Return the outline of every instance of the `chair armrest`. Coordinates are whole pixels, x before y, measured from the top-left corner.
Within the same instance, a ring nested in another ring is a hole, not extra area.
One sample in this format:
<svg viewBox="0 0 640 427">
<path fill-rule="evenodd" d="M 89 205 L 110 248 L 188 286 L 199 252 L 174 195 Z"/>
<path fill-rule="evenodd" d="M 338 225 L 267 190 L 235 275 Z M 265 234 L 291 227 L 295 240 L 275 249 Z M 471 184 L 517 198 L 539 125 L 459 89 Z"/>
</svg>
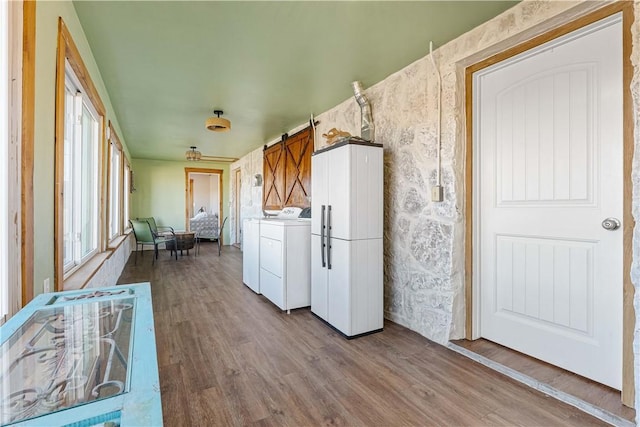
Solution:
<svg viewBox="0 0 640 427">
<path fill-rule="evenodd" d="M 167 227 L 171 229 L 169 230 L 163 231 L 159 231 L 156 233 L 152 232 L 154 236 L 154 238 L 170 238 L 175 239 L 175 233 L 172 227 Z M 163 227 L 158 227 L 161 228 Z"/>
</svg>

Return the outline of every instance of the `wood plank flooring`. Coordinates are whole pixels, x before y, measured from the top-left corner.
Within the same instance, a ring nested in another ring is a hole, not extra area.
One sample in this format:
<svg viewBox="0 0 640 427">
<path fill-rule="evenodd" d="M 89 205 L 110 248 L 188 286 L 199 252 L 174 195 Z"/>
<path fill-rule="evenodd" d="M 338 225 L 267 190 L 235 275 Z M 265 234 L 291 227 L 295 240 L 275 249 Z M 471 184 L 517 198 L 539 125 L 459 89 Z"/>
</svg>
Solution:
<svg viewBox="0 0 640 427">
<path fill-rule="evenodd" d="M 352 340 L 345 339 L 305 309 L 293 310 L 289 316 L 242 284 L 242 255 L 236 248 L 224 246 L 221 258 L 217 256 L 217 245 L 204 243 L 199 256 L 182 256 L 176 261 L 163 251 L 153 267 L 150 251 L 134 265 L 131 257 L 118 283 L 151 282 L 164 419 L 166 426 L 252 425 L 277 426 L 337 425 L 360 426 L 435 425 L 442 426 L 596 426 L 604 423 L 578 410 L 524 386 L 396 324 L 387 321 L 383 332 Z"/>
<path fill-rule="evenodd" d="M 635 410 L 622 405 L 620 391 L 608 387 L 544 362 L 484 339 L 478 339 L 473 341 L 461 340 L 454 341 L 454 343 L 496 362 L 513 369 L 564 392 L 572 395 L 630 421 L 635 420 Z"/>
</svg>

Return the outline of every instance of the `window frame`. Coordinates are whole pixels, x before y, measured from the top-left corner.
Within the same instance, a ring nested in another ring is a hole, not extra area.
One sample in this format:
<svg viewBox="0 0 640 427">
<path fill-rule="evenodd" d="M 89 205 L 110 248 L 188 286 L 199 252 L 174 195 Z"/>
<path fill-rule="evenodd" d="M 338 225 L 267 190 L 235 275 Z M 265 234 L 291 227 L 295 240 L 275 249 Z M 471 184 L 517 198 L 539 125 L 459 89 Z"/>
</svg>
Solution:
<svg viewBox="0 0 640 427">
<path fill-rule="evenodd" d="M 129 233 L 131 229 L 129 222 L 131 209 L 132 178 L 132 171 L 130 162 L 128 158 L 123 154 L 123 166 L 122 170 L 123 174 L 122 185 L 123 185 L 122 216 L 122 220 L 123 234 Z"/>
<path fill-rule="evenodd" d="M 84 242 L 72 242 L 70 261 L 65 263 L 65 257 L 63 253 L 63 264 L 64 276 L 68 277 L 100 251 L 100 195 L 102 191 L 100 176 L 101 171 L 100 164 L 101 141 L 99 136 L 100 118 L 97 111 L 90 98 L 84 91 L 78 77 L 68 61 L 65 61 L 65 100 L 70 101 L 72 105 L 65 104 L 65 131 L 70 130 L 70 145 L 64 149 L 70 149 L 70 153 L 65 153 L 66 158 L 71 158 L 70 177 L 71 188 L 66 191 L 67 198 L 71 192 L 71 199 L 63 199 L 63 203 L 70 202 L 69 210 L 74 213 L 71 219 L 71 232 L 78 232 L 82 227 L 82 216 L 87 213 L 84 208 L 87 200 L 81 197 L 87 189 L 82 185 L 87 182 L 84 175 L 87 170 L 82 166 L 85 159 L 84 147 L 86 132 L 94 134 L 90 141 L 93 146 L 89 153 L 91 162 L 89 170 L 90 176 L 96 180 L 90 188 L 90 216 L 92 220 L 93 246 L 86 254 L 81 253 Z M 84 129 L 86 116 L 90 119 L 90 129 Z M 69 112 L 70 108 L 73 119 L 72 123 L 67 123 Z M 66 165 L 64 164 L 60 166 L 64 170 Z M 79 121 L 74 120 L 79 117 Z"/>
<path fill-rule="evenodd" d="M 108 209 L 106 231 L 107 229 L 107 237 L 110 243 L 124 233 L 124 206 L 125 182 L 124 177 L 125 157 L 123 147 L 111 121 L 109 121 L 107 142 L 108 146 L 107 153 L 107 205 Z M 117 218 L 117 227 L 114 234 L 112 231 L 112 222 L 114 206 L 113 201 L 114 196 L 113 179 L 113 152 L 118 151 L 118 162 L 117 166 L 118 184 L 115 190 L 115 197 L 117 200 L 116 214 Z"/>
<path fill-rule="evenodd" d="M 97 114 L 98 128 L 98 168 L 97 175 L 98 183 L 97 187 L 98 191 L 97 246 L 96 254 L 102 253 L 106 249 L 105 236 L 106 232 L 105 227 L 104 167 L 105 137 L 105 124 L 106 110 L 74 41 L 61 16 L 58 21 L 58 44 L 56 66 L 55 134 L 55 170 L 54 223 L 54 279 L 53 290 L 64 290 L 64 280 L 73 274 L 65 274 L 63 259 L 64 253 L 64 237 L 63 233 L 64 205 L 63 193 L 64 187 L 64 139 L 66 80 L 66 62 L 74 72 L 79 84 L 91 102 Z M 90 262 L 88 258 L 75 270 Z"/>
</svg>

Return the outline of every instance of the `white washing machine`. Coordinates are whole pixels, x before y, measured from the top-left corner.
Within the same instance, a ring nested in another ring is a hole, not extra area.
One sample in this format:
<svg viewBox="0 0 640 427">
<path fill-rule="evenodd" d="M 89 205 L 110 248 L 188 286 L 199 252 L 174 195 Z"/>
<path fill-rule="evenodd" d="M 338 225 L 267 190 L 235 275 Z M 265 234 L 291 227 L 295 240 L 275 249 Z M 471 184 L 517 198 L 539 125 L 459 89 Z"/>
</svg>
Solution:
<svg viewBox="0 0 640 427">
<path fill-rule="evenodd" d="M 260 221 L 260 242 L 259 246 L 260 270 L 260 290 L 262 294 L 282 310 L 288 310 L 310 306 L 311 271 L 310 267 L 311 251 L 311 222 L 309 218 L 298 218 L 301 208 L 284 208 L 277 217 L 265 218 Z"/>
<path fill-rule="evenodd" d="M 260 218 L 243 219 L 243 240 L 242 244 L 243 254 L 243 283 L 259 295 L 261 293 L 260 286 Z"/>
</svg>

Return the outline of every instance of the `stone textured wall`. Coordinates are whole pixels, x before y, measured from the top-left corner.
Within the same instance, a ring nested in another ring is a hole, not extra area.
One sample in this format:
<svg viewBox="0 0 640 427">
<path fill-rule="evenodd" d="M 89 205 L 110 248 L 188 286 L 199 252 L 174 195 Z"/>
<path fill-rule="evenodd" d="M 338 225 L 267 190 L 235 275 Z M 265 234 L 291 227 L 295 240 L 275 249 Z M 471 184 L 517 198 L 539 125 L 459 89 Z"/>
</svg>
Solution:
<svg viewBox="0 0 640 427">
<path fill-rule="evenodd" d="M 115 286 L 117 281 L 121 274 L 131 254 L 132 250 L 135 246 L 135 239 L 132 232 L 128 237 L 104 263 L 87 284 L 85 288 L 93 288 Z"/>
<path fill-rule="evenodd" d="M 385 317 L 410 328 L 439 343 L 449 341 L 454 320 L 452 315 L 455 294 L 462 287 L 462 271 L 452 269 L 456 254 L 454 236 L 457 227 L 463 227 L 454 162 L 453 139 L 456 121 L 447 112 L 451 98 L 447 93 L 443 98 L 442 145 L 443 182 L 445 189 L 445 201 L 441 203 L 430 202 L 430 187 L 435 184 L 437 160 L 436 128 L 437 108 L 434 69 L 426 60 L 420 60 L 367 90 L 366 94 L 372 106 L 376 128 L 376 142 L 384 144 L 384 207 L 385 211 L 384 248 Z M 359 135 L 360 111 L 354 99 L 348 99 L 339 106 L 318 116 L 320 123 L 317 128 L 318 136 L 334 127 Z M 444 75 L 443 88 L 446 94 L 452 74 Z M 325 141 L 320 137 L 319 146 Z"/>
<path fill-rule="evenodd" d="M 464 335 L 465 310 L 464 291 L 464 162 L 466 139 L 464 73 L 465 67 L 547 31 L 603 6 L 609 2 L 553 1 L 535 1 L 525 0 L 506 12 L 439 48 L 433 52 L 442 77 L 442 117 L 441 121 L 442 179 L 445 191 L 445 202 L 431 203 L 430 189 L 435 183 L 437 160 L 437 78 L 429 58 L 424 57 L 364 91 L 371 102 L 376 128 L 376 142 L 384 144 L 385 160 L 385 204 L 384 257 L 385 317 L 418 332 L 428 338 L 442 344 Z M 360 111 L 354 99 L 350 98 L 318 116 L 317 147 L 324 141 L 321 135 L 334 127 L 359 135 Z M 635 22 L 633 26 L 633 93 L 635 129 L 634 137 L 636 153 L 640 153 L 640 1 L 634 1 Z M 640 221 L 640 156 L 635 154 L 633 162 L 633 211 L 636 221 Z M 640 321 L 636 320 L 634 345 L 636 385 L 636 407 L 640 408 Z M 640 284 L 640 229 L 634 229 L 632 281 L 636 289 Z M 640 320 L 640 290 L 635 295 L 636 318 Z"/>
<path fill-rule="evenodd" d="M 601 5 L 597 3 L 526 1 L 436 50 L 434 56 L 442 77 L 441 159 L 445 202 L 431 203 L 430 189 L 436 183 L 437 153 L 437 76 L 429 57 L 423 57 L 365 91 L 372 105 L 376 130 L 376 141 L 385 146 L 385 317 L 416 331 L 434 341 L 442 343 L 464 336 L 464 164 L 465 148 L 464 67 L 517 44 Z M 360 111 L 354 99 L 348 99 L 341 104 L 319 116 L 318 136 L 334 127 L 359 135 Z"/>
</svg>

